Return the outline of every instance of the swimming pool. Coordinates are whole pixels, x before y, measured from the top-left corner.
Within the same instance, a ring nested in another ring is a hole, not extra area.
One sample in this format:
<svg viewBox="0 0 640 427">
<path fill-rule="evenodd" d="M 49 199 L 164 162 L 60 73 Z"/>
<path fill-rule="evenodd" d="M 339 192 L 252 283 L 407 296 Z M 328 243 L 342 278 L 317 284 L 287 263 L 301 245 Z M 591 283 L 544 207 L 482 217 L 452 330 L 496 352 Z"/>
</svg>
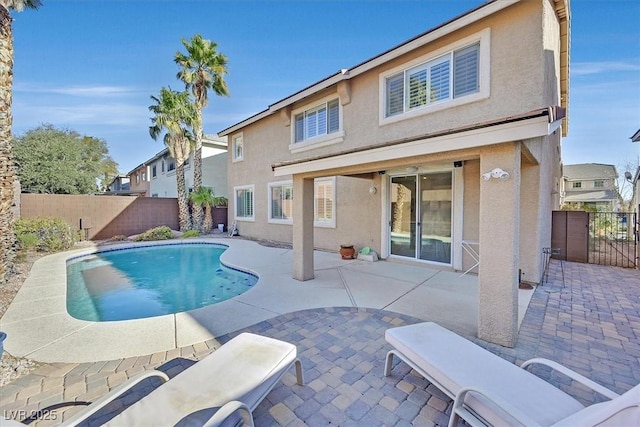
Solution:
<svg viewBox="0 0 640 427">
<path fill-rule="evenodd" d="M 259 279 L 254 275 L 227 267 L 220 262 L 220 255 L 226 250 L 226 246 L 212 243 L 183 243 L 179 244 L 166 244 L 101 251 L 88 255 L 72 258 L 67 261 L 67 310 L 70 315 L 80 320 L 97 321 L 112 321 L 145 318 L 188 311 L 230 299 L 243 293 L 252 288 Z"/>
</svg>

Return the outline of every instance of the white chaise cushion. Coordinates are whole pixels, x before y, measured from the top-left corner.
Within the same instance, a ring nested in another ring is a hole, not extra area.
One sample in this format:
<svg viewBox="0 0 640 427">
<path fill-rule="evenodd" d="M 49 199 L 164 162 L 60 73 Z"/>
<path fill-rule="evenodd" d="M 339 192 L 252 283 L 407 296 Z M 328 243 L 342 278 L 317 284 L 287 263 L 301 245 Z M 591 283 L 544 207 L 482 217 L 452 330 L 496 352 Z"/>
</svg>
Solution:
<svg viewBox="0 0 640 427">
<path fill-rule="evenodd" d="M 432 322 L 387 329 L 385 339 L 406 358 L 416 365 L 434 380 L 435 385 L 452 398 L 463 388 L 470 387 L 482 390 L 499 400 L 508 403 L 513 411 L 527 414 L 530 419 L 541 425 L 551 425 L 583 409 L 583 405 L 572 397 L 542 379 L 503 359 L 462 337 Z M 481 416 L 491 423 L 504 424 L 499 410 L 479 396 L 471 394 L 469 400 L 465 402 Z"/>
<path fill-rule="evenodd" d="M 618 397 L 612 400 L 592 405 L 554 425 L 554 427 L 592 426 L 605 427 L 620 426 L 618 427 L 640 426 L 640 386 L 639 384 Z"/>
<path fill-rule="evenodd" d="M 108 426 L 128 426 L 201 425 L 223 405 L 231 401 L 241 401 L 253 410 L 280 379 L 285 372 L 295 362 L 297 351 L 295 346 L 286 342 L 244 332 L 222 346 L 214 352 L 176 376 L 109 421 Z"/>
</svg>

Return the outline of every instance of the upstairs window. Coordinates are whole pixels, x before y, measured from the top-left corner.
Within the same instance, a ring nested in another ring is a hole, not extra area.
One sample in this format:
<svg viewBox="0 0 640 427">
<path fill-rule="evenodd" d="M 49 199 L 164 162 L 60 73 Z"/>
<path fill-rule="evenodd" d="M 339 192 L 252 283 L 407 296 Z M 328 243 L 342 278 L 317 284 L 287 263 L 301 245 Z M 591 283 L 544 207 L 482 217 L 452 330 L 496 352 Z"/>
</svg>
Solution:
<svg viewBox="0 0 640 427">
<path fill-rule="evenodd" d="M 243 143 L 243 135 L 241 134 L 233 137 L 232 148 L 233 161 L 242 161 L 243 159 L 244 154 Z"/>
<path fill-rule="evenodd" d="M 152 167 L 152 177 L 155 178 L 156 178 L 157 174 L 157 167 L 155 163 Z"/>
<path fill-rule="evenodd" d="M 170 161 L 169 159 L 167 170 L 168 172 L 176 170 L 175 169 L 175 162 L 172 158 Z"/>
<path fill-rule="evenodd" d="M 582 182 L 578 181 L 577 182 L 573 182 L 572 184 L 572 188 L 582 188 Z"/>
<path fill-rule="evenodd" d="M 604 180 L 597 180 L 595 181 L 594 182 L 594 188 L 604 188 Z"/>
<path fill-rule="evenodd" d="M 405 70 L 386 78 L 385 83 L 385 116 L 390 117 L 400 114 L 438 102 L 447 101 L 479 92 L 480 88 L 479 70 L 480 58 L 480 42 L 463 48 L 449 52 L 434 59 Z"/>
<path fill-rule="evenodd" d="M 295 132 L 294 141 L 297 142 L 305 141 L 313 138 L 338 132 L 340 129 L 340 124 L 339 103 L 337 98 L 306 110 L 302 113 L 296 114 L 294 119 L 295 125 Z"/>
</svg>

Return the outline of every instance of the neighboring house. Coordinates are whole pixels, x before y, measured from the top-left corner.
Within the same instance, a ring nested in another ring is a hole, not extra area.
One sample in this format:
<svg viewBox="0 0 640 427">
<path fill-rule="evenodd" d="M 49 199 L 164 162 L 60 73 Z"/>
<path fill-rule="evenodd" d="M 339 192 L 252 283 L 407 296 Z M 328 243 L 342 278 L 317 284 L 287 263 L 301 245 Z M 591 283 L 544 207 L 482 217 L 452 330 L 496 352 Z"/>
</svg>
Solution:
<svg viewBox="0 0 640 427">
<path fill-rule="evenodd" d="M 561 202 L 563 209 L 583 210 L 614 212 L 619 205 L 618 192 L 616 182 L 618 175 L 615 166 L 611 165 L 590 163 L 586 164 L 564 165 L 563 170 L 563 189 Z"/>
<path fill-rule="evenodd" d="M 176 166 L 175 161 L 171 156 L 167 147 L 160 152 L 139 166 L 130 173 L 132 188 L 146 187 L 145 196 L 150 197 L 164 197 L 173 198 L 177 197 Z M 210 135 L 205 135 L 202 151 L 202 161 L 203 185 L 212 189 L 216 196 L 222 196 L 227 197 L 227 145 L 226 138 L 220 138 Z M 185 181 L 187 190 L 192 192 L 194 180 L 193 161 L 194 152 L 192 152 L 185 164 Z"/>
<path fill-rule="evenodd" d="M 115 195 L 124 193 L 129 194 L 130 192 L 130 180 L 129 176 L 125 175 L 117 175 L 112 179 L 107 188 L 107 193 Z"/>
<path fill-rule="evenodd" d="M 202 155 L 202 180 L 203 186 L 211 188 L 217 196 L 227 196 L 227 145 L 226 138 L 218 138 L 214 136 L 206 135 L 203 142 Z M 165 149 L 146 162 L 150 171 L 150 197 L 177 197 L 176 167 L 174 159 L 169 155 L 169 150 Z M 185 180 L 187 191 L 193 191 L 194 175 L 193 164 L 194 152 L 191 153 L 185 165 Z"/>
<path fill-rule="evenodd" d="M 130 191 L 143 197 L 149 197 L 150 195 L 149 190 L 150 186 L 149 177 L 149 168 L 146 163 L 142 163 L 126 174 L 129 178 L 129 183 Z"/>
<path fill-rule="evenodd" d="M 569 49 L 569 0 L 492 1 L 355 66 L 345 69 L 293 94 L 219 133 L 229 137 L 229 220 L 236 220 L 241 235 L 293 243 L 293 277 L 302 281 L 314 278 L 313 248 L 338 250 L 340 243 L 372 248 L 384 259 L 412 260 L 429 266 L 465 271 L 476 263 L 463 247 L 479 250 L 479 338 L 513 347 L 517 336 L 518 279 L 539 283 L 544 269 L 542 251 L 551 244 L 551 211 L 559 207 L 561 172 L 560 145 L 567 128 Z"/>
</svg>

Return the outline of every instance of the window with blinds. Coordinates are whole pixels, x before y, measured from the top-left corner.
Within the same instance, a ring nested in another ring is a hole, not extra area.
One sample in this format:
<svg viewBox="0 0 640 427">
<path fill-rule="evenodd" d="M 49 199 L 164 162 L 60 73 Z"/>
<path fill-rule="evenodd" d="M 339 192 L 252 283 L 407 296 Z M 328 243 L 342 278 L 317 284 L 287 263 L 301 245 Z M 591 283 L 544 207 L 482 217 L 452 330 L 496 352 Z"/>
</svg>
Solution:
<svg viewBox="0 0 640 427">
<path fill-rule="evenodd" d="M 235 215 L 236 219 L 253 220 L 254 218 L 254 186 L 247 186 L 245 187 L 237 187 L 234 189 L 235 193 Z"/>
<path fill-rule="evenodd" d="M 305 111 L 295 116 L 295 142 L 299 142 L 311 139 L 320 136 L 338 132 L 340 128 L 339 117 L 339 103 L 337 98 L 328 102 L 319 105 Z"/>
<path fill-rule="evenodd" d="M 335 178 L 322 178 L 314 180 L 314 224 L 317 226 L 335 226 Z"/>
<path fill-rule="evenodd" d="M 427 62 L 402 71 L 385 79 L 386 117 L 390 117 L 423 107 L 433 103 L 446 101 L 464 96 L 479 91 L 479 58 L 480 42 L 454 51 Z"/>
<path fill-rule="evenodd" d="M 276 222 L 285 222 L 290 223 L 293 217 L 293 186 L 291 182 L 284 183 L 273 183 L 269 184 L 270 200 L 270 213 L 269 220 Z"/>
</svg>

